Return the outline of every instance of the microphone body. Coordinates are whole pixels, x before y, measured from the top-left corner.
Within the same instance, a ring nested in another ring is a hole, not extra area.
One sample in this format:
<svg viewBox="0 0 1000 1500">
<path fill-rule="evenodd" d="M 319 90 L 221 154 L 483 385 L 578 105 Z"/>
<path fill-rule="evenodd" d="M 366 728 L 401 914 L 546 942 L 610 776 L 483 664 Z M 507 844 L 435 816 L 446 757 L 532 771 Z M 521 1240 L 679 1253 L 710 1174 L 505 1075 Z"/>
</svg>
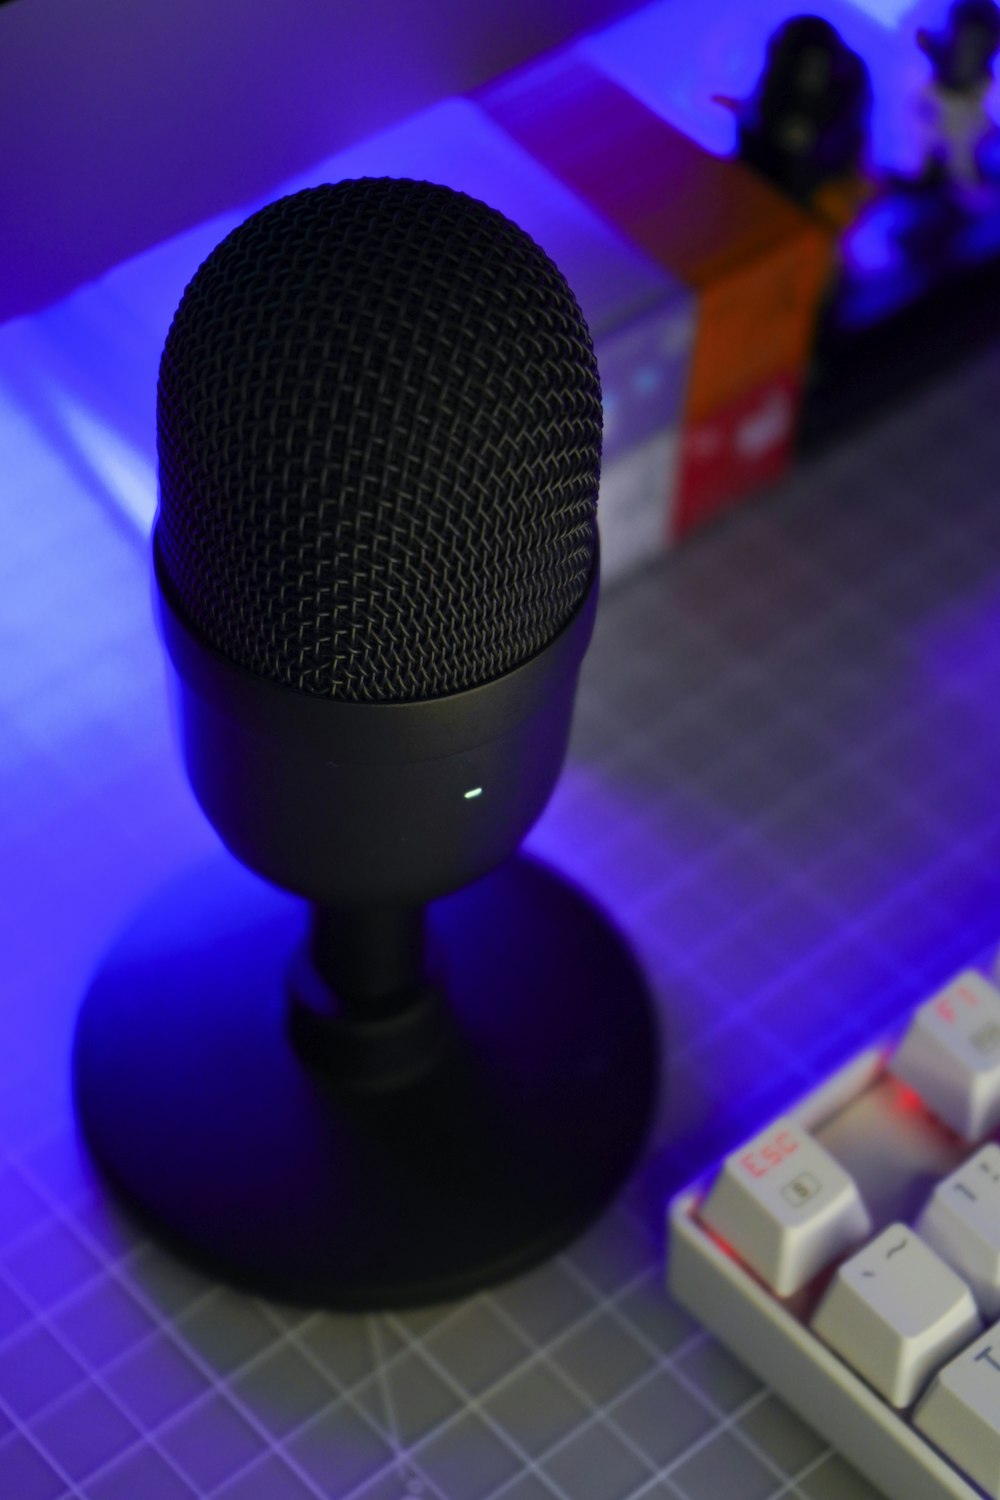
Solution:
<svg viewBox="0 0 1000 1500">
<path fill-rule="evenodd" d="M 420 905 L 476 880 L 514 853 L 548 801 L 565 759 L 579 669 L 592 632 L 598 592 L 596 572 L 576 613 L 551 642 L 529 660 L 493 681 L 448 696 L 407 703 L 356 703 L 302 694 L 240 668 L 212 648 L 182 617 L 157 561 L 161 632 L 177 677 L 183 750 L 190 784 L 203 811 L 233 855 L 264 878 L 322 905 L 353 908 Z"/>
</svg>

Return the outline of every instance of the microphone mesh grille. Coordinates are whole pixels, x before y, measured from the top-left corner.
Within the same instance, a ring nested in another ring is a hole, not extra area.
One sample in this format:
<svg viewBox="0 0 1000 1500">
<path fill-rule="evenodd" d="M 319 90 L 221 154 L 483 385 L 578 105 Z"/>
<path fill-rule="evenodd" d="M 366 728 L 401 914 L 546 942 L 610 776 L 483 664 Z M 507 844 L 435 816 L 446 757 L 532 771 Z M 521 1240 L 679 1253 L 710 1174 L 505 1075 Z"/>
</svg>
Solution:
<svg viewBox="0 0 1000 1500">
<path fill-rule="evenodd" d="M 482 685 L 524 662 L 555 637 L 584 597 L 594 566 L 601 431 L 600 384 L 587 325 L 561 273 L 529 237 L 495 210 L 450 189 L 406 180 L 364 179 L 297 192 L 254 214 L 213 251 L 189 283 L 170 328 L 161 360 L 157 415 L 160 491 L 155 545 L 174 603 L 211 646 L 256 674 L 312 694 L 366 702 L 414 701 Z"/>
</svg>

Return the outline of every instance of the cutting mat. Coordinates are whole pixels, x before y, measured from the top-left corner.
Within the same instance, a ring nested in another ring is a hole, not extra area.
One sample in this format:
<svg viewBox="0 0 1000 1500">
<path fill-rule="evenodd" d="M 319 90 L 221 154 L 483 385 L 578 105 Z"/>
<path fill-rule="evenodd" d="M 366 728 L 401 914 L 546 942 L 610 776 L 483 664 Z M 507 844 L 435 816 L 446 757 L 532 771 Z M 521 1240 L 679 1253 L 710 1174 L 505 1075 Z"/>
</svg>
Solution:
<svg viewBox="0 0 1000 1500">
<path fill-rule="evenodd" d="M 606 596 L 582 681 L 569 766 L 530 846 L 598 894 L 630 935 L 652 978 L 662 1018 L 666 1084 L 649 1156 L 617 1208 L 564 1256 L 495 1292 L 414 1314 L 362 1318 L 303 1312 L 233 1294 L 178 1264 L 118 1216 L 75 1138 L 68 1093 L 68 1058 L 75 1008 L 102 951 L 139 903 L 185 866 L 221 855 L 178 770 L 152 617 L 146 532 L 152 503 L 152 377 L 170 300 L 147 266 L 122 269 L 44 316 L 0 330 L 3 547 L 0 551 L 0 738 L 4 889 L 0 919 L 0 1495 L 16 1500 L 308 1500 L 544 1500 L 778 1500 L 863 1500 L 868 1487 L 673 1305 L 662 1288 L 662 1198 L 1000 934 L 1000 434 L 995 412 L 1000 360 L 995 354 L 799 470 L 782 489 Z M 191 270 L 193 241 L 165 255 Z"/>
</svg>

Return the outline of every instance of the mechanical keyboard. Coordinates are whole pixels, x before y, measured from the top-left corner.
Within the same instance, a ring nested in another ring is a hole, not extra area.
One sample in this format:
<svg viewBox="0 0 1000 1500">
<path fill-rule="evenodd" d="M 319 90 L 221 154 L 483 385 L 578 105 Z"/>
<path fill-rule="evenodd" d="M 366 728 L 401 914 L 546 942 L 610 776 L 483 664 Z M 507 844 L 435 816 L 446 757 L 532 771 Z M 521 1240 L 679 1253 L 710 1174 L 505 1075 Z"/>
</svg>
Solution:
<svg viewBox="0 0 1000 1500">
<path fill-rule="evenodd" d="M 1000 1496 L 1000 1144 L 1000 1010 L 1000 962 L 964 971 L 915 1009 L 901 1029 L 846 1064 L 671 1201 L 668 1224 L 668 1282 L 675 1297 L 892 1500 L 973 1500 Z"/>
</svg>

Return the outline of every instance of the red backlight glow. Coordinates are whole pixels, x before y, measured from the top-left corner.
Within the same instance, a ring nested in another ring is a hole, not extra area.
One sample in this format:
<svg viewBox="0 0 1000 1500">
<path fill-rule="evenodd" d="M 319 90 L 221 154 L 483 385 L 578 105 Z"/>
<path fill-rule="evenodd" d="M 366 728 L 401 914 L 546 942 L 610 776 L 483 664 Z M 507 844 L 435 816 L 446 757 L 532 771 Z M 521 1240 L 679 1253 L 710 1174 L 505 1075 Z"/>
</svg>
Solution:
<svg viewBox="0 0 1000 1500">
<path fill-rule="evenodd" d="M 892 1080 L 892 1101 L 893 1107 L 903 1114 L 920 1114 L 929 1115 L 930 1112 L 922 1098 L 915 1089 L 899 1080 Z"/>
</svg>

